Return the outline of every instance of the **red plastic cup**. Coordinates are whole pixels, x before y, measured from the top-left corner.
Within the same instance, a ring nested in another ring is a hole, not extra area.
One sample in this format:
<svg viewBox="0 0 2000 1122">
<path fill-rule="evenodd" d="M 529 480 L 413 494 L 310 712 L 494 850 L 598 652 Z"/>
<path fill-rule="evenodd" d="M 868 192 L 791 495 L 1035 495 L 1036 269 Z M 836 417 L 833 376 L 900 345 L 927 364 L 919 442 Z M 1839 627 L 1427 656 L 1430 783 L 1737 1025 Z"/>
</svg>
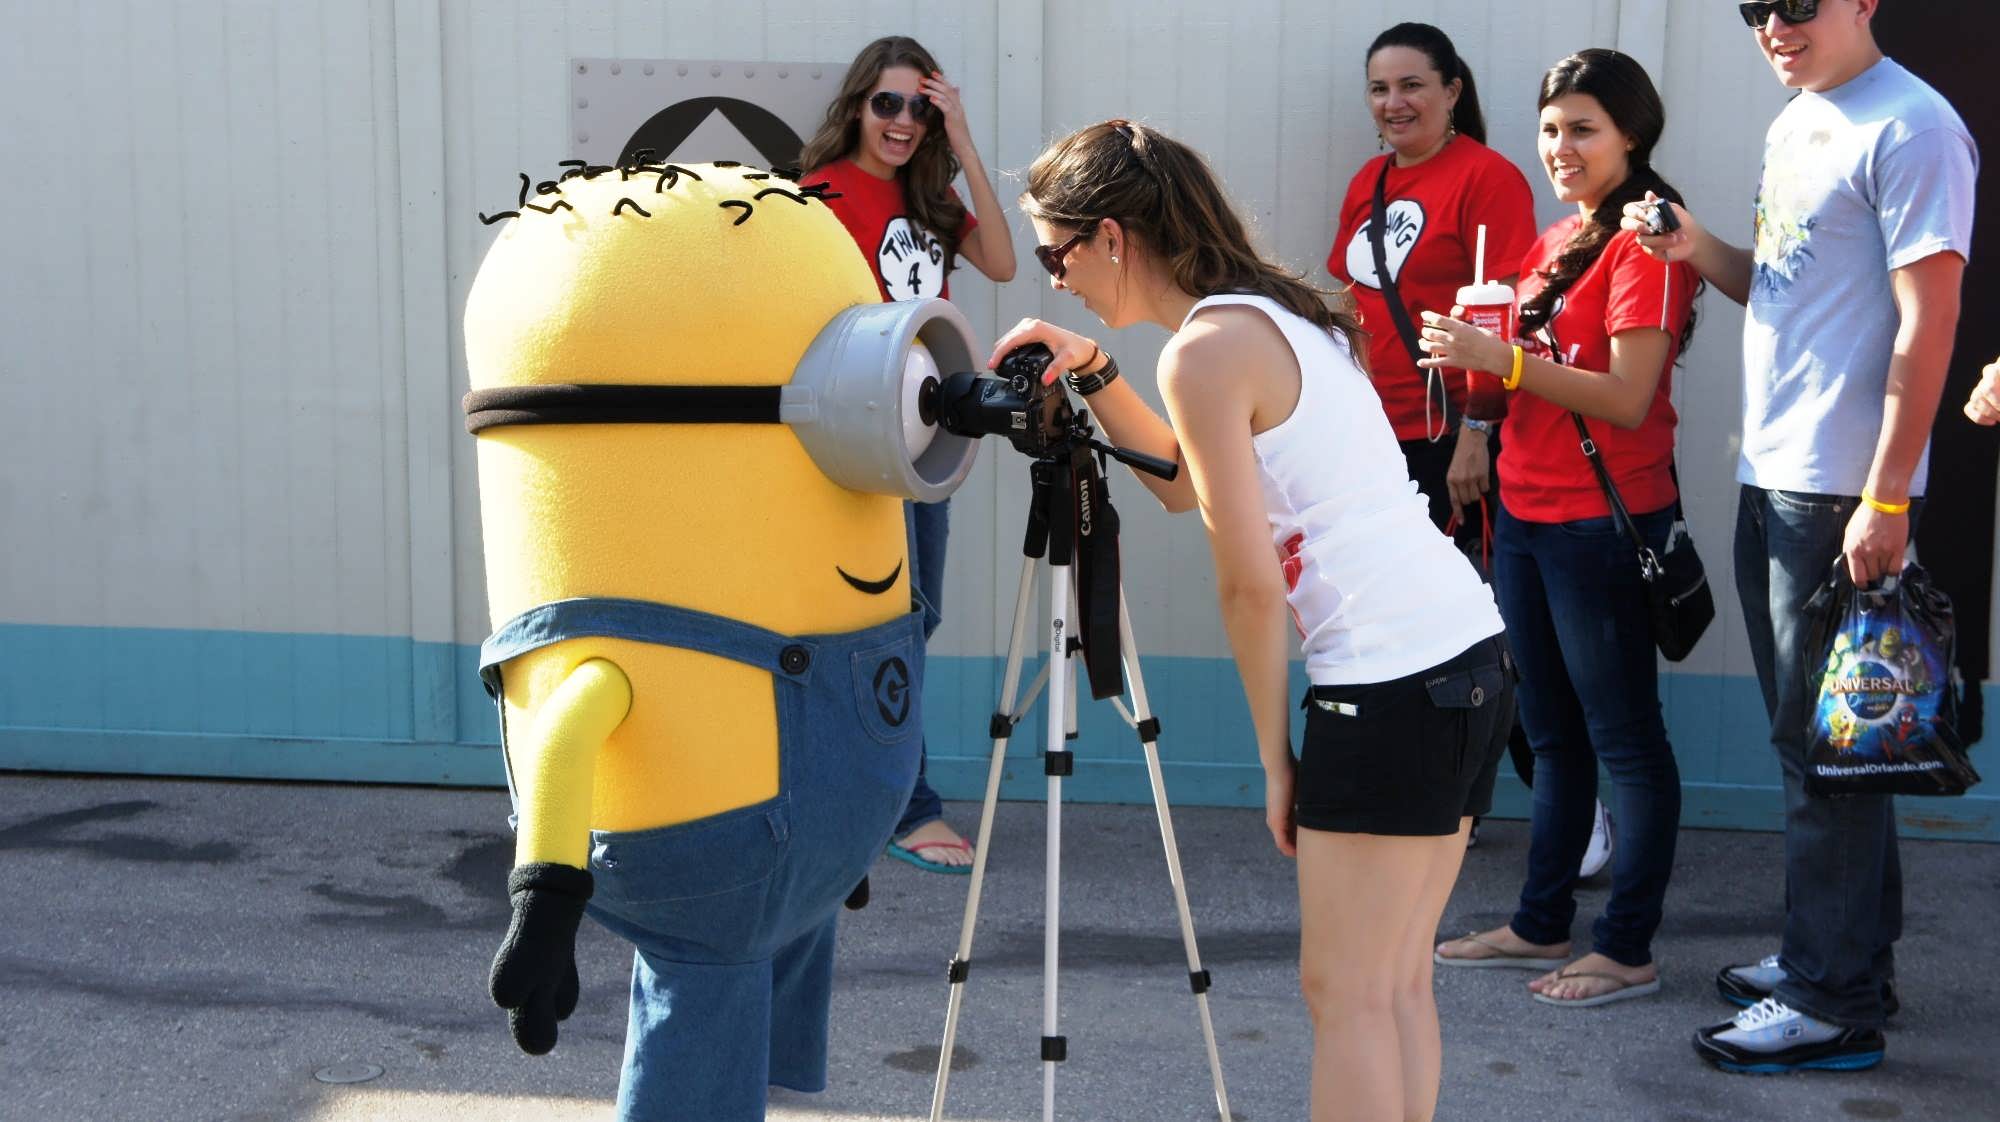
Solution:
<svg viewBox="0 0 2000 1122">
<path fill-rule="evenodd" d="M 1456 301 L 1464 310 L 1462 320 L 1510 342 L 1514 336 L 1515 297 L 1511 287 L 1497 282 L 1465 286 L 1458 289 Z M 1495 421 L 1505 417 L 1507 410 L 1507 392 L 1503 385 L 1501 376 L 1484 371 L 1467 369 L 1462 372 L 1465 380 L 1465 415 L 1474 420 Z"/>
</svg>

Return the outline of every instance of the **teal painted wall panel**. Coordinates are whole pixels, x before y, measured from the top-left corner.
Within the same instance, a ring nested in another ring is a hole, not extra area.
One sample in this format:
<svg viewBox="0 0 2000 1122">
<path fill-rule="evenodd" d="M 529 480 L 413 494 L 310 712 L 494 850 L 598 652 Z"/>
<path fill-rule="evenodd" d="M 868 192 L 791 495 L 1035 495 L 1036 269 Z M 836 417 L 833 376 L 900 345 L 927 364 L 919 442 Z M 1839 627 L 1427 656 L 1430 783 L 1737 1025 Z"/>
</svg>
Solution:
<svg viewBox="0 0 2000 1122">
<path fill-rule="evenodd" d="M 0 625 L 0 769 L 491 786 L 503 784 L 495 709 L 476 680 L 477 648 L 382 637 Z M 1774 829 L 1781 827 L 1778 777 L 1757 685 L 1749 678 L 1673 673 L 1662 678 L 1663 704 L 1686 789 L 1684 824 L 1696 827 Z M 1159 750 L 1169 800 L 1176 805 L 1259 806 L 1263 791 L 1248 716 L 1233 665 L 1226 659 L 1150 656 L 1143 661 L 1144 684 L 1162 727 Z M 989 719 L 997 703 L 1004 667 L 999 657 L 932 658 L 924 693 L 932 782 L 949 799 L 981 798 L 990 766 Z M 1083 802 L 1148 802 L 1151 798 L 1142 745 L 1111 703 L 1088 700 L 1086 687 L 1079 714 L 1076 775 L 1065 781 L 1065 798 Z M 1902 799 L 1900 818 L 1911 835 L 2000 840 L 2000 794 L 1983 787 L 1964 799 Z M 1045 706 L 1041 699 L 1020 716 L 1003 765 L 1002 797 L 1040 800 L 1047 786 L 1036 760 L 1044 745 Z M 1525 816 L 1529 794 L 1503 765 L 1496 815 Z M 1019 692 L 1024 694 L 1038 664 L 1029 663 Z M 1303 670 L 1294 666 L 1294 693 L 1304 690 Z M 2000 689 L 1987 686 L 1988 702 L 2000 701 Z"/>
</svg>

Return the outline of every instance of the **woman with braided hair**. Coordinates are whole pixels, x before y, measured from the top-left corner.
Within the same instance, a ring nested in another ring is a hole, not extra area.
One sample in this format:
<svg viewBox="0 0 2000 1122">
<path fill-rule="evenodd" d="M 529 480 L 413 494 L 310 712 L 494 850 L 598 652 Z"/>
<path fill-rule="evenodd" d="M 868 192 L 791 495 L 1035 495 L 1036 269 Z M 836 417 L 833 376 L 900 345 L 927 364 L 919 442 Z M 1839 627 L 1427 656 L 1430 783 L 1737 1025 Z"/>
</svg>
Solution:
<svg viewBox="0 0 2000 1122">
<path fill-rule="evenodd" d="M 1659 554 L 1679 508 L 1673 461 L 1676 414 L 1670 398 L 1673 364 L 1691 336 L 1699 278 L 1690 266 L 1654 261 L 1620 225 L 1627 202 L 1680 196 L 1649 164 L 1666 122 L 1662 100 L 1640 64 L 1618 51 L 1592 48 L 1564 59 L 1545 74 L 1540 93 L 1539 153 L 1555 195 L 1577 211 L 1546 230 L 1521 264 L 1520 341 L 1504 340 L 1448 316 L 1425 312 L 1423 366 L 1488 370 L 1514 392 L 1502 430 L 1494 568 L 1495 591 L 1522 670 L 1519 712 L 1535 756 L 1532 829 L 1526 880 L 1510 923 L 1440 944 L 1436 961 L 1447 966 L 1528 968 L 1539 972 L 1528 988 L 1537 1000 L 1561 1006 L 1592 1006 L 1658 992 L 1659 979 L 1650 944 L 1661 920 L 1679 823 L 1681 783 L 1661 712 L 1649 598 L 1627 527 L 1617 517 L 1576 429 L 1584 423 L 1635 530 Z M 1591 837 L 1600 759 L 1612 777 L 1611 807 L 1620 828 L 1606 912 L 1594 923 L 1591 953 L 1570 960 L 1578 864 Z"/>
</svg>

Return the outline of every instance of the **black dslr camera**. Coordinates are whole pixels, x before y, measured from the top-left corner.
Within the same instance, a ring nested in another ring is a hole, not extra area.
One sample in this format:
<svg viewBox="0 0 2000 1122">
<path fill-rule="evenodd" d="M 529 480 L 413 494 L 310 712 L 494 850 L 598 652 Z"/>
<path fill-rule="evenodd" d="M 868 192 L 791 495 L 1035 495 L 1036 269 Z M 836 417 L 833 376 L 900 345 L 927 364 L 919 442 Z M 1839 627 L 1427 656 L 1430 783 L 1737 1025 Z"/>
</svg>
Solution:
<svg viewBox="0 0 2000 1122">
<path fill-rule="evenodd" d="M 966 372 L 952 373 L 941 383 L 929 380 L 919 393 L 919 414 L 924 423 L 936 423 L 952 434 L 968 437 L 1003 436 L 1022 454 L 1039 459 L 1055 455 L 1070 448 L 1074 413 L 1060 380 L 1045 383 L 1043 378 L 1054 356 L 1046 345 L 1032 342 L 1006 354 L 991 377 Z"/>
</svg>

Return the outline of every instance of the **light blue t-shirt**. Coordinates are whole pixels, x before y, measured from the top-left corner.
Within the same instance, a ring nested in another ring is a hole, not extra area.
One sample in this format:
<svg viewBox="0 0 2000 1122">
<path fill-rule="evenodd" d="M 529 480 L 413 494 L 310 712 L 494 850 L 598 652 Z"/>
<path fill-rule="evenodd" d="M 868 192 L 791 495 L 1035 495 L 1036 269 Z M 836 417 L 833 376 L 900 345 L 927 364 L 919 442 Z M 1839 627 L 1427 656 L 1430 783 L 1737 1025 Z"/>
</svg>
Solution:
<svg viewBox="0 0 2000 1122">
<path fill-rule="evenodd" d="M 1945 250 L 1969 259 L 1978 151 L 1960 118 L 1942 96 L 1893 60 L 1885 58 L 1860 75 L 1825 93 L 1802 92 L 1787 105 L 1769 129 L 1755 215 L 1754 268 L 1744 334 L 1743 440 L 1737 480 L 1766 489 L 1858 496 L 1866 482 L 1881 430 L 1889 365 L 1899 321 L 1888 273 Z M 1912 479 L 1911 495 L 1925 492 L 1928 445 Z"/>
</svg>

